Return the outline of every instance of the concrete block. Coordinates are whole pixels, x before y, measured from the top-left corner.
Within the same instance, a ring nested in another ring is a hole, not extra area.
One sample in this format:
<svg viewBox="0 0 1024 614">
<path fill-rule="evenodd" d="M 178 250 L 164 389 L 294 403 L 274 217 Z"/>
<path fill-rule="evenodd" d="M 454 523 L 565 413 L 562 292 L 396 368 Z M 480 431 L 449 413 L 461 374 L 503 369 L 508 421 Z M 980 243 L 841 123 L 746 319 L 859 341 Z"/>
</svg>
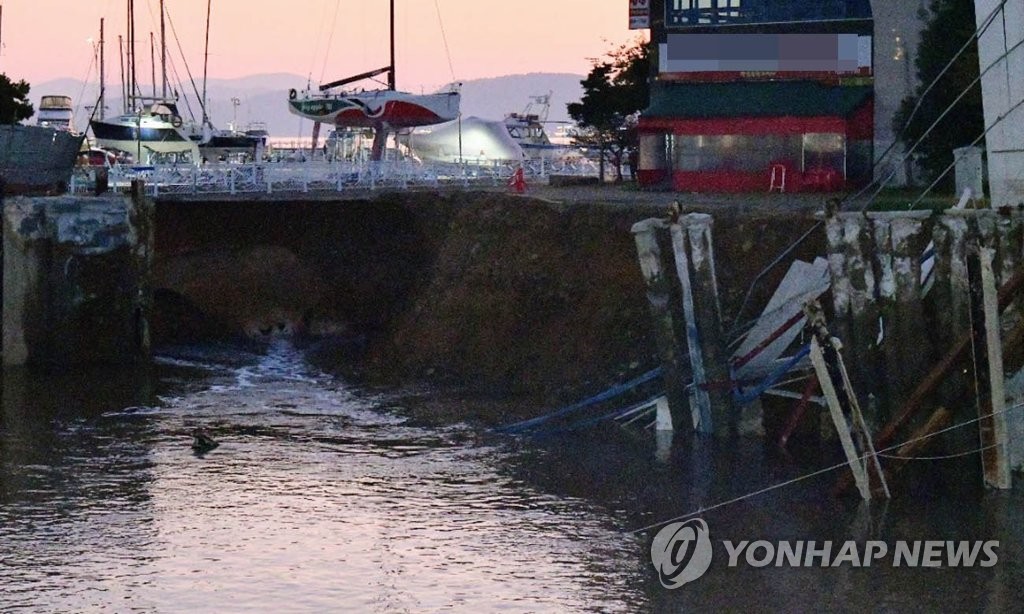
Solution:
<svg viewBox="0 0 1024 614">
<path fill-rule="evenodd" d="M 48 198 L 16 198 L 6 202 L 3 211 L 3 362 L 5 366 L 133 362 L 148 355 L 149 273 L 152 250 L 152 203 L 141 197 L 62 197 Z"/>
</svg>

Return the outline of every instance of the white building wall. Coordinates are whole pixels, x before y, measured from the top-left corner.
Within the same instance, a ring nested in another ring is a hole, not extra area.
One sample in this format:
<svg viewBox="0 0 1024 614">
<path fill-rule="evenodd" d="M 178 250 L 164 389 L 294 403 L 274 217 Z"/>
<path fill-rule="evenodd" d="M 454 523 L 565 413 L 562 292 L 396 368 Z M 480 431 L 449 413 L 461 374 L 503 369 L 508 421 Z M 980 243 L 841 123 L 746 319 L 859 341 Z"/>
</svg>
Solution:
<svg viewBox="0 0 1024 614">
<path fill-rule="evenodd" d="M 995 125 L 986 136 L 990 198 L 993 207 L 1024 203 L 1024 105 L 1015 107 L 1024 99 L 1024 45 L 1010 52 L 1024 38 L 1024 0 L 1007 0 L 995 20 L 979 39 L 979 60 L 981 72 L 992 67 L 981 79 L 985 122 L 986 128 Z M 975 0 L 976 18 L 979 28 L 1004 0 Z"/>
</svg>

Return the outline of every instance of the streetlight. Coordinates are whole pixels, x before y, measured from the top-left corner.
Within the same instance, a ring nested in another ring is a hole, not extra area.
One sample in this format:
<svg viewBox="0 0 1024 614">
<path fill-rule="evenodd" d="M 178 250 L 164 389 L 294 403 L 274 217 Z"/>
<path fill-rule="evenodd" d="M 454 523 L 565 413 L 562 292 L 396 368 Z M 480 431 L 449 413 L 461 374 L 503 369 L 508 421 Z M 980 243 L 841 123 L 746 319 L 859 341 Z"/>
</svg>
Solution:
<svg viewBox="0 0 1024 614">
<path fill-rule="evenodd" d="M 236 97 L 232 97 L 231 100 L 233 107 L 233 119 L 231 127 L 231 132 L 237 132 L 237 109 L 240 104 L 240 99 Z"/>
</svg>

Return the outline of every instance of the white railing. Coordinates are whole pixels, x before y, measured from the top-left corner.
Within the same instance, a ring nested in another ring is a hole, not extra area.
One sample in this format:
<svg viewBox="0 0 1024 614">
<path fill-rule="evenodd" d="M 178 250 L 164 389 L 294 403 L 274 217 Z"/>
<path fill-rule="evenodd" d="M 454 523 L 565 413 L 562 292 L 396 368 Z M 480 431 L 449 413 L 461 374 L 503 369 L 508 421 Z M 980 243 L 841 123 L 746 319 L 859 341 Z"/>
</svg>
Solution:
<svg viewBox="0 0 1024 614">
<path fill-rule="evenodd" d="M 134 179 L 145 180 L 147 192 L 154 196 L 173 195 L 226 194 L 340 192 L 349 190 L 400 189 L 449 186 L 458 187 L 489 187 L 506 185 L 518 168 L 522 167 L 526 182 L 546 182 L 551 175 L 597 176 L 597 164 L 585 159 L 572 160 L 531 160 L 520 162 L 502 162 L 422 163 L 410 160 L 373 162 L 319 161 L 295 162 L 269 162 L 244 164 L 214 163 L 197 166 L 179 164 L 134 167 L 119 165 L 106 169 L 109 190 L 127 190 Z M 98 168 L 84 167 L 75 170 L 68 190 L 73 193 L 90 193 L 94 191 Z"/>
</svg>

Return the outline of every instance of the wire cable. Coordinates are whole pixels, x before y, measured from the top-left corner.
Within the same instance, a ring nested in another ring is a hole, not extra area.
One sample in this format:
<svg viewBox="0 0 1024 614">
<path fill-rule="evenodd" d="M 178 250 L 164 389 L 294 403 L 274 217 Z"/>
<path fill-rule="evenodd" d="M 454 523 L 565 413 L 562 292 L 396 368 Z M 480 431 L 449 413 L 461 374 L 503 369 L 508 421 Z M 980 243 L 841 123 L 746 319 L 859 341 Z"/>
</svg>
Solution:
<svg viewBox="0 0 1024 614">
<path fill-rule="evenodd" d="M 173 21 L 169 12 L 166 15 L 167 22 L 170 26 L 173 37 L 177 45 L 179 53 L 182 59 L 185 70 L 197 98 L 200 102 L 204 116 L 206 115 L 205 111 L 204 102 L 191 72 Z M 185 99 L 191 115 L 191 108 L 186 97 Z"/>
<path fill-rule="evenodd" d="M 872 171 L 877 169 L 905 134 L 910 122 L 920 107 L 920 101 L 935 87 L 951 66 L 991 25 L 1008 0 L 1003 0 L 993 10 L 938 75 L 928 85 L 919 97 L 919 102 L 910 115 L 906 124 L 894 140 L 876 160 L 872 167 Z M 757 274 L 748 289 L 730 328 L 729 335 L 732 336 L 739 328 L 740 321 L 752 295 L 754 290 L 766 274 L 801 244 L 822 225 L 823 221 L 819 220 L 806 232 L 797 239 L 776 258 Z M 881 180 L 873 180 L 851 196 L 847 195 L 840 200 L 840 209 L 844 203 L 852 202 L 869 191 L 875 185 L 881 186 L 864 205 L 860 210 L 864 211 L 869 207 L 880 192 L 897 173 L 898 165 Z M 901 157 L 900 162 L 906 161 L 914 151 L 910 150 Z"/>
<path fill-rule="evenodd" d="M 712 505 L 708 507 L 703 507 L 693 512 L 627 531 L 627 533 L 636 534 L 674 522 L 702 514 L 774 491 L 849 466 L 849 461 L 844 461 L 804 475 L 759 489 Z M 908 444 L 926 440 L 951 431 L 1024 407 L 1024 403 L 1018 403 L 998 412 L 994 412 L 987 416 L 975 418 L 950 426 L 935 432 L 907 440 L 901 443 L 876 451 L 877 456 L 897 449 Z M 863 461 L 871 456 L 869 452 L 853 460 Z M 973 453 L 980 452 L 976 449 Z"/>
<path fill-rule="evenodd" d="M 448 64 L 453 84 L 456 82 L 455 74 L 453 66 L 450 52 L 445 29 L 438 0 L 434 0 L 437 15 Z"/>
<path fill-rule="evenodd" d="M 1001 123 L 1005 119 L 1024 104 L 1024 98 L 1018 101 L 1004 113 L 997 117 L 995 121 L 989 126 L 975 139 L 970 144 L 970 146 L 977 145 L 985 136 L 989 132 Z M 907 209 L 914 209 L 927 195 L 950 171 L 954 169 L 958 159 L 954 157 L 954 161 L 947 166 L 942 172 Z"/>
<path fill-rule="evenodd" d="M 326 71 L 326 66 L 332 50 L 333 38 L 337 25 L 337 21 L 341 0 L 336 0 L 334 14 L 331 23 L 330 33 L 325 50 L 321 73 L 319 81 L 322 83 L 324 82 L 324 75 Z"/>
<path fill-rule="evenodd" d="M 949 460 L 971 456 L 1001 446 L 1002 444 L 997 443 L 964 452 L 932 456 L 905 456 L 889 454 L 878 454 L 879 457 L 895 460 L 910 461 L 932 461 Z"/>
<path fill-rule="evenodd" d="M 900 161 L 902 163 L 909 159 L 912 154 L 938 126 L 961 100 L 976 86 L 987 73 L 998 65 L 1017 49 L 1024 44 L 1024 38 L 1006 51 L 982 71 L 976 78 L 961 91 L 957 97 L 953 100 L 912 145 L 902 157 Z M 886 186 L 881 183 L 871 196 L 863 209 L 870 205 Z M 895 175 L 894 170 L 885 181 Z M 939 176 L 939 180 L 944 176 L 945 172 Z M 989 131 L 982 132 L 982 137 Z"/>
</svg>

